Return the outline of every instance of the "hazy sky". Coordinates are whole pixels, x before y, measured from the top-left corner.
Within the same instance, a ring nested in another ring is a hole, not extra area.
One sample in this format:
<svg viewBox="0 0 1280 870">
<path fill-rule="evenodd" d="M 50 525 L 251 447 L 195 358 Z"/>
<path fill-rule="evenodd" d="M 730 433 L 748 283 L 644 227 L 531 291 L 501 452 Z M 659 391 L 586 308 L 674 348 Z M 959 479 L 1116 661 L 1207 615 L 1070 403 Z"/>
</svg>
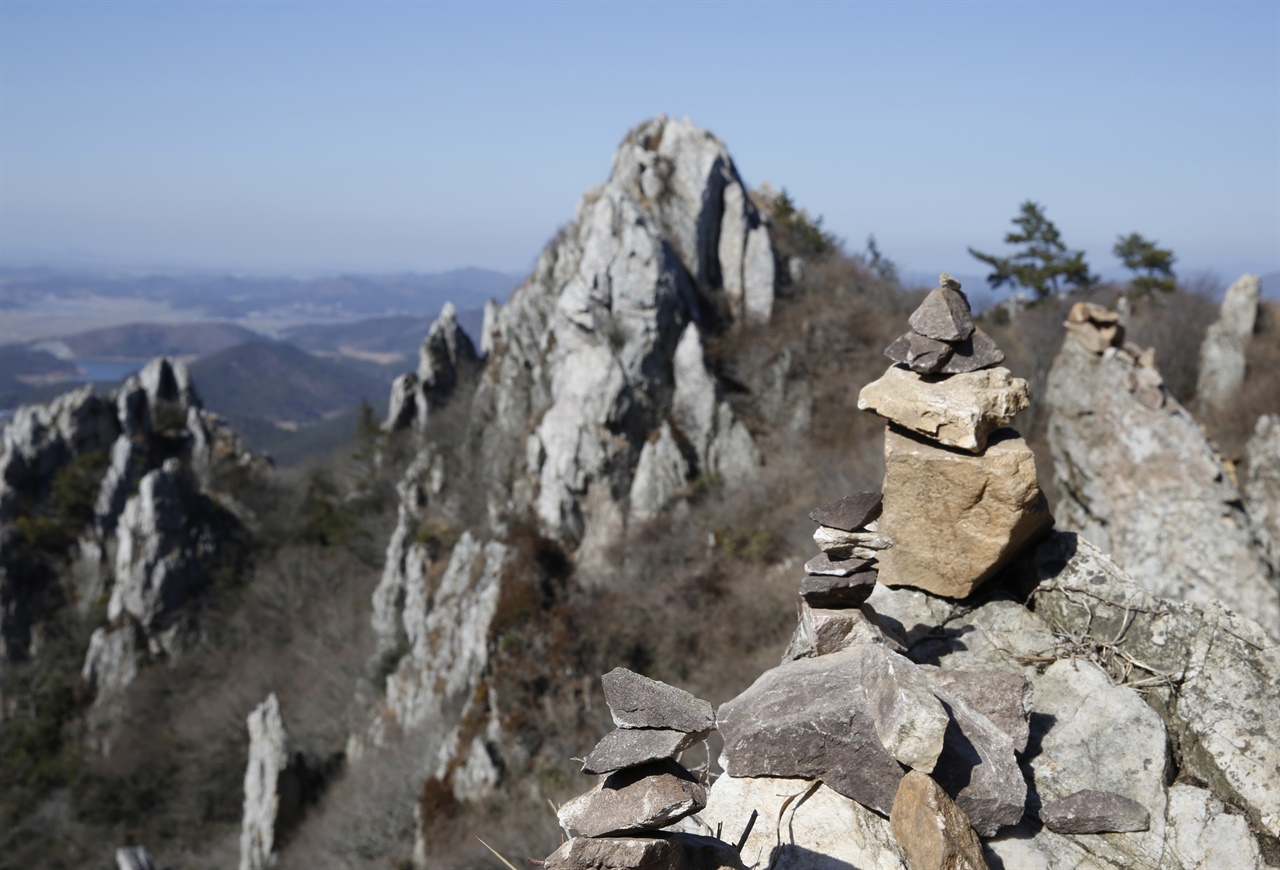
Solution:
<svg viewBox="0 0 1280 870">
<path fill-rule="evenodd" d="M 1118 234 L 1138 231 L 1175 250 L 1184 271 L 1280 270 L 1280 12 L 1278 2 L 601 3 L 13 2 L 0 2 L 0 254 L 9 257 L 89 256 L 116 264 L 198 266 L 261 270 L 527 268 L 588 187 L 606 180 L 614 149 L 628 128 L 659 112 L 691 118 L 726 141 L 745 180 L 783 187 L 854 248 L 870 233 L 904 269 L 980 273 L 966 246 L 997 251 L 1021 200 L 1039 200 L 1070 246 L 1085 249 L 1095 270 L 1115 270 L 1110 248 Z"/>
</svg>

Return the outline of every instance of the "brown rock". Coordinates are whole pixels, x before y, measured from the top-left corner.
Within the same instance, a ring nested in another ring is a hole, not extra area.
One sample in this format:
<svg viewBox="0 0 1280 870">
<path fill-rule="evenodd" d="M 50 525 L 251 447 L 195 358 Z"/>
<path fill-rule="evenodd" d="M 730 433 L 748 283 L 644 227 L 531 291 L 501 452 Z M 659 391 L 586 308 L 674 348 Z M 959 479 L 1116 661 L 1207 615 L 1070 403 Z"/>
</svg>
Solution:
<svg viewBox="0 0 1280 870">
<path fill-rule="evenodd" d="M 977 327 L 970 338 L 954 346 L 952 353 L 939 370 L 942 374 L 960 374 L 979 370 L 995 366 L 1004 360 L 1004 355 L 990 336 L 980 329 Z"/>
<path fill-rule="evenodd" d="M 661 829 L 702 809 L 706 803 L 706 791 L 680 764 L 667 760 L 617 771 L 604 778 L 595 789 L 564 804 L 558 810 L 559 823 L 573 836 L 596 837 Z"/>
<path fill-rule="evenodd" d="M 866 601 L 874 589 L 877 578 L 877 572 L 873 570 L 866 570 L 847 576 L 817 575 L 808 575 L 802 580 L 799 595 L 813 607 L 838 609 L 843 608 L 856 608 Z"/>
<path fill-rule="evenodd" d="M 983 455 L 973 456 L 942 448 L 890 426 L 886 428 L 885 451 L 886 466 L 884 512 L 880 521 L 881 530 L 896 542 L 894 547 L 879 554 L 879 581 L 891 586 L 912 586 L 939 595 L 963 599 L 1051 526 L 1053 521 L 1038 485 L 1034 457 L 1024 440 L 1010 429 L 992 438 Z"/>
<path fill-rule="evenodd" d="M 919 771 L 909 771 L 900 782 L 890 815 L 891 831 L 906 855 L 910 870 L 983 870 L 987 867 L 980 842 L 966 815 L 931 777 Z"/>
<path fill-rule="evenodd" d="M 585 759 L 582 771 L 592 774 L 602 774 L 667 758 L 671 758 L 707 736 L 711 730 L 694 733 L 665 729 L 616 729 L 605 736 Z"/>
<path fill-rule="evenodd" d="M 1009 423 L 1015 415 L 1029 405 L 1029 389 L 1026 380 L 1014 377 L 1003 367 L 992 368 L 945 377 L 920 375 L 900 366 L 893 366 L 879 379 L 863 387 L 858 398 L 858 409 L 872 411 L 903 428 L 913 431 L 942 444 L 975 453 L 984 451 L 989 434 Z"/>
<path fill-rule="evenodd" d="M 852 494 L 836 501 L 825 504 L 811 511 L 808 517 L 823 526 L 850 532 L 864 528 L 881 514 L 882 494 L 877 491 L 867 491 Z"/>
<path fill-rule="evenodd" d="M 908 320 L 913 332 L 928 338 L 951 343 L 963 341 L 971 336 L 975 328 L 973 323 L 967 298 L 961 292 L 945 287 L 938 287 L 930 292 Z"/>
<path fill-rule="evenodd" d="M 1072 308 L 1064 324 L 1069 335 L 1093 353 L 1101 354 L 1109 347 L 1122 345 L 1124 338 L 1124 327 L 1119 321 L 1119 315 L 1101 306 L 1092 303 L 1078 302 Z"/>
<path fill-rule="evenodd" d="M 932 373 L 940 371 L 952 355 L 953 349 L 950 344 L 923 336 L 909 330 L 885 348 L 884 354 L 895 362 L 900 363 L 919 373 Z"/>
</svg>

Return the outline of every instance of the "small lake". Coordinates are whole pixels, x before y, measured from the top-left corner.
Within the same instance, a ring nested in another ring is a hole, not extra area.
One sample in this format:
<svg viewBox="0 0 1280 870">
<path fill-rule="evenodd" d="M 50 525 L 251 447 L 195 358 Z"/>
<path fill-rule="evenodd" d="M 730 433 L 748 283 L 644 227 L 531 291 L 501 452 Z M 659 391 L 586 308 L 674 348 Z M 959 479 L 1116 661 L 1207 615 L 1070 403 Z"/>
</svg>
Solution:
<svg viewBox="0 0 1280 870">
<path fill-rule="evenodd" d="M 116 382 L 141 369 L 143 363 L 132 361 L 109 360 L 78 358 L 71 361 L 86 374 L 83 378 L 78 377 L 74 379 L 78 381 L 99 382 Z"/>
</svg>

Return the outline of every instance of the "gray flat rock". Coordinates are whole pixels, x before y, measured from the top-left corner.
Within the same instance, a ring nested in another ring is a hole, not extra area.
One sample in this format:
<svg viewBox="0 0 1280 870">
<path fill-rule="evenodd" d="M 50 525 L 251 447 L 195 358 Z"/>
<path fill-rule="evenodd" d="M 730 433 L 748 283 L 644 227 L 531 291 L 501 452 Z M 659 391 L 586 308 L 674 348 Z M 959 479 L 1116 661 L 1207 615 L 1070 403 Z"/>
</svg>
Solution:
<svg viewBox="0 0 1280 870">
<path fill-rule="evenodd" d="M 804 566 L 807 573 L 811 575 L 825 575 L 839 577 L 846 577 L 865 569 L 872 565 L 873 561 L 868 559 L 848 558 L 834 558 L 829 554 L 824 552 L 810 560 Z"/>
<path fill-rule="evenodd" d="M 710 731 L 691 733 L 668 729 L 616 729 L 602 738 L 585 760 L 582 771 L 592 774 L 602 774 L 659 760 L 671 758 L 706 737 Z"/>
<path fill-rule="evenodd" d="M 1135 800 L 1111 792 L 1091 790 L 1082 790 L 1044 805 L 1039 812 L 1040 819 L 1052 832 L 1066 834 L 1089 834 L 1111 832 L 1133 832 L 1148 830 L 1150 823 L 1149 811 Z"/>
<path fill-rule="evenodd" d="M 1033 684 L 1022 675 L 1006 671 L 980 670 L 948 670 L 926 665 L 922 669 L 935 687 L 961 698 L 975 710 L 984 715 L 1012 740 L 1015 751 L 1024 752 L 1030 735 L 1029 719 L 1032 708 Z"/>
<path fill-rule="evenodd" d="M 814 608 L 802 600 L 797 626 L 782 661 L 830 654 L 860 643 L 882 644 L 899 653 L 905 652 L 905 647 L 890 633 L 869 604 L 856 609 L 830 609 Z"/>
<path fill-rule="evenodd" d="M 574 837 L 561 845 L 544 863 L 545 870 L 684 870 L 684 863 L 680 848 L 672 838 L 602 838 Z"/>
<path fill-rule="evenodd" d="M 970 338 L 955 345 L 951 356 L 939 370 L 942 374 L 957 374 L 975 371 L 997 365 L 1004 360 L 1004 355 L 988 334 L 976 327 Z"/>
<path fill-rule="evenodd" d="M 832 654 L 786 662 L 762 675 L 744 692 L 718 709 L 718 727 L 725 741 L 721 758 L 727 774 L 734 777 L 783 777 L 819 779 L 836 791 L 868 807 L 888 815 L 904 770 L 882 745 L 875 732 L 874 717 L 862 685 L 861 645 Z"/>
<path fill-rule="evenodd" d="M 951 356 L 953 351 L 952 345 L 909 331 L 898 338 L 885 349 L 884 354 L 895 362 L 900 363 L 919 373 L 938 373 Z"/>
<path fill-rule="evenodd" d="M 865 570 L 845 577 L 830 575 L 808 575 L 801 582 L 799 594 L 812 607 L 837 609 L 844 608 L 857 608 L 866 601 L 875 587 L 878 575 L 875 570 Z"/>
<path fill-rule="evenodd" d="M 813 535 L 813 539 L 823 552 L 862 555 L 858 551 L 865 550 L 874 551 L 887 549 L 892 546 L 892 540 L 887 536 L 877 532 L 865 531 L 846 531 L 826 526 L 818 526 Z"/>
<path fill-rule="evenodd" d="M 809 515 L 810 519 L 824 526 L 850 532 L 863 528 L 879 516 L 881 509 L 882 493 L 867 491 L 853 494 L 813 509 Z"/>
<path fill-rule="evenodd" d="M 913 331 L 922 336 L 944 342 L 959 342 L 968 339 L 975 331 L 967 298 L 960 291 L 946 287 L 938 287 L 931 291 L 908 320 Z"/>
<path fill-rule="evenodd" d="M 643 676 L 624 668 L 617 668 L 602 676 L 603 691 L 615 725 L 621 728 L 664 728 L 693 733 L 699 733 L 715 727 L 714 712 L 709 702 L 702 700 L 683 690 Z"/>
<path fill-rule="evenodd" d="M 573 836 L 595 837 L 658 830 L 700 810 L 706 805 L 706 791 L 687 770 L 670 759 L 617 771 L 604 778 L 595 789 L 564 804 L 558 810 L 559 823 Z"/>
</svg>

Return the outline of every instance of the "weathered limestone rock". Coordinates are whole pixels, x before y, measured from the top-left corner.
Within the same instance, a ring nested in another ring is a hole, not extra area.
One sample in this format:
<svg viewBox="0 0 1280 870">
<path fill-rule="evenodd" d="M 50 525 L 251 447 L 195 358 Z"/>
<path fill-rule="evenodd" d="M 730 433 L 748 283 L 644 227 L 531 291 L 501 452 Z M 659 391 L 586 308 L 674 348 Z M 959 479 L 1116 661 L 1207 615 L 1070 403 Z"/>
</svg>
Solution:
<svg viewBox="0 0 1280 870">
<path fill-rule="evenodd" d="M 858 397 L 858 409 L 871 411 L 906 429 L 923 435 L 941 444 L 974 453 L 984 452 L 990 434 L 1009 423 L 1017 413 L 1029 405 L 1028 383 L 1000 366 L 946 377 L 920 375 L 900 366 L 891 366 L 881 378 L 863 387 Z"/>
<path fill-rule="evenodd" d="M 1244 380 L 1246 372 L 1246 347 L 1255 327 L 1261 288 L 1260 279 L 1255 275 L 1244 275 L 1229 288 L 1223 300 L 1218 320 L 1209 326 L 1201 347 L 1201 361 L 1196 393 L 1197 401 L 1208 407 L 1218 407 L 1230 401 L 1237 393 Z"/>
<path fill-rule="evenodd" d="M 808 574 L 839 577 L 846 577 L 870 567 L 873 563 L 871 559 L 845 558 L 834 558 L 829 554 L 824 552 L 805 563 L 805 569 Z"/>
<path fill-rule="evenodd" d="M 295 820 L 300 808 L 301 796 L 296 778 L 289 774 L 290 757 L 287 735 L 276 696 L 272 694 L 251 713 L 247 721 L 250 739 L 248 764 L 245 776 L 244 812 L 240 842 L 240 870 L 260 870 L 275 866 L 277 841 L 286 828 Z"/>
<path fill-rule="evenodd" d="M 619 728 L 602 738 L 585 760 L 582 771 L 592 774 L 603 774 L 622 769 L 674 757 L 684 750 L 707 737 L 711 730 L 691 733 L 668 729 L 651 728 L 627 729 Z"/>
<path fill-rule="evenodd" d="M 913 870 L 985 870 L 987 864 L 978 838 L 965 814 L 927 774 L 915 770 L 907 772 L 900 784 L 890 816 L 891 827 L 895 838 L 905 853 L 908 866 Z"/>
<path fill-rule="evenodd" d="M 454 305 L 447 301 L 420 346 L 418 371 L 403 374 L 394 381 L 390 398 L 388 414 L 382 428 L 388 432 L 411 428 L 421 431 L 432 411 L 437 410 L 449 401 L 462 379 L 469 377 L 476 369 L 479 359 L 473 344 L 458 322 Z"/>
<path fill-rule="evenodd" d="M 820 525 L 839 530 L 851 532 L 866 528 L 880 516 L 882 503 L 882 494 L 878 492 L 859 492 L 817 507 L 809 513 L 809 518 Z"/>
<path fill-rule="evenodd" d="M 877 571 L 869 570 L 846 576 L 820 575 L 807 575 L 801 582 L 799 594 L 810 606 L 821 608 L 856 608 L 866 601 L 876 584 Z"/>
<path fill-rule="evenodd" d="M 1111 792 L 1091 790 L 1083 790 L 1047 803 L 1040 810 L 1039 817 L 1049 829 L 1056 833 L 1075 834 L 1092 834 L 1108 832 L 1122 832 L 1145 831 L 1150 827 L 1150 815 L 1146 808 L 1136 801 Z"/>
<path fill-rule="evenodd" d="M 119 521 L 116 580 L 108 606 L 108 618 L 114 621 L 127 612 L 148 630 L 166 628 L 185 602 L 207 581 L 208 562 L 216 555 L 220 545 L 232 536 L 236 524 L 234 518 L 201 492 L 178 460 L 167 460 L 163 468 L 148 473 L 139 484 L 138 494 L 129 499 Z"/>
<path fill-rule="evenodd" d="M 1074 304 L 1064 324 L 1070 337 L 1076 340 L 1082 347 L 1095 354 L 1103 354 L 1109 347 L 1121 345 L 1124 337 L 1124 328 L 1118 314 L 1094 303 L 1079 302 Z"/>
<path fill-rule="evenodd" d="M 617 771 L 605 777 L 595 789 L 562 805 L 558 811 L 559 824 L 572 836 L 596 837 L 660 829 L 700 810 L 706 805 L 706 790 L 683 768 L 674 762 L 668 760 Z"/>
<path fill-rule="evenodd" d="M 965 598 L 1054 522 L 1037 484 L 1034 456 L 1022 438 L 1010 431 L 995 435 L 982 455 L 973 456 L 942 448 L 890 428 L 886 428 L 885 449 L 886 474 L 884 512 L 879 522 L 882 533 L 896 542 L 894 547 L 879 554 L 879 581 L 891 586 L 910 585 L 947 597 Z"/>
<path fill-rule="evenodd" d="M 722 288 L 735 317 L 760 322 L 769 320 L 773 305 L 775 264 L 766 230 L 722 142 L 690 122 L 658 117 L 628 132 L 614 159 L 611 182 L 636 201 L 644 204 L 703 292 Z"/>
<path fill-rule="evenodd" d="M 715 727 L 715 715 L 710 704 L 683 690 L 619 667 L 602 676 L 605 697 L 615 725 L 621 728 L 663 728 L 692 733 L 701 733 Z"/>
<path fill-rule="evenodd" d="M 1257 843 L 1249 831 L 1248 823 L 1242 816 L 1228 813 L 1224 805 L 1206 790 L 1183 784 L 1174 784 L 1168 791 L 1167 843 L 1165 855 L 1169 866 L 1179 866 L 1193 870 L 1212 870 L 1216 868 L 1261 867 L 1264 863 Z"/>
<path fill-rule="evenodd" d="M 932 684 L 921 669 L 909 660 L 878 645 L 868 645 L 862 648 L 862 687 L 871 706 L 875 731 L 882 744 L 897 761 L 913 769 L 927 773 L 932 771 L 943 748 L 944 738 L 951 718 L 934 694 Z"/>
<path fill-rule="evenodd" d="M 690 468 L 679 448 L 669 424 L 664 421 L 659 428 L 656 438 L 645 442 L 638 459 L 629 497 L 632 517 L 639 520 L 653 519 L 664 512 L 675 500 L 681 489 L 685 487 L 690 477 Z"/>
<path fill-rule="evenodd" d="M 856 550 L 883 550 L 892 546 L 892 540 L 883 534 L 865 531 L 846 531 L 820 526 L 814 533 L 813 537 L 816 544 L 826 553 L 852 552 Z"/>
<path fill-rule="evenodd" d="M 767 777 L 742 777 L 726 775 L 719 777 L 708 793 L 707 807 L 699 816 L 728 843 L 741 844 L 741 861 L 750 870 L 800 870 L 819 867 L 854 867 L 863 870 L 907 870 L 904 854 L 891 832 L 889 821 L 817 780 Z"/>
<path fill-rule="evenodd" d="M 1256 525 L 1268 533 L 1276 553 L 1280 553 L 1280 413 L 1259 416 L 1253 435 L 1245 446 L 1245 462 L 1247 470 L 1243 491 L 1248 513 Z"/>
<path fill-rule="evenodd" d="M 1215 793 L 1239 805 L 1258 828 L 1270 836 L 1280 836 L 1280 719 L 1258 715 L 1259 710 L 1280 709 L 1280 647 L 1256 624 L 1213 604 L 1205 607 L 1157 598 L 1128 578 L 1113 562 L 1081 536 L 1060 532 L 1049 537 L 1031 554 L 1026 571 L 1035 584 L 1033 602 L 1038 613 L 1065 631 L 1107 641 L 1143 665 L 1134 676 L 1154 680 L 1148 697 L 1181 749 L 1182 768 L 1210 785 Z M 1158 816 L 1159 803 L 1125 791 L 1123 785 L 1094 782 L 1072 783 L 1069 788 L 1100 787 L 1136 798 Z M 1036 709 L 1042 707 L 1037 684 Z"/>
<path fill-rule="evenodd" d="M 118 692 L 133 682 L 137 677 L 140 661 L 146 656 L 146 637 L 133 620 L 124 618 L 116 627 L 99 627 L 92 633 L 82 672 L 82 679 L 98 697 Z"/>
<path fill-rule="evenodd" d="M 701 333 L 697 325 L 691 323 L 686 327 L 675 352 L 674 367 L 675 392 L 672 399 L 672 418 L 693 447 L 701 474 L 718 476 L 729 484 L 754 479 L 760 460 L 759 453 L 748 431 L 734 415 L 728 403 L 720 398 L 714 377 L 707 366 Z"/>
<path fill-rule="evenodd" d="M 489 659 L 488 629 L 495 612 L 501 588 L 501 575 L 511 556 L 507 547 L 499 542 L 484 543 L 465 531 L 452 551 L 448 565 L 437 589 L 430 589 L 425 582 L 410 585 L 404 589 L 403 626 L 410 650 L 387 680 L 387 702 L 401 728 L 416 728 L 433 714 L 456 713 L 471 695 Z"/>
<path fill-rule="evenodd" d="M 116 852 L 116 859 L 118 870 L 156 870 L 156 865 L 150 852 L 145 845 L 137 845 L 118 848 Z"/>
<path fill-rule="evenodd" d="M 1266 558 L 1258 528 L 1241 506 L 1242 496 L 1192 417 L 1170 396 L 1161 408 L 1151 408 L 1129 392 L 1129 379 L 1138 365 L 1125 351 L 1110 351 L 1100 357 L 1069 341 L 1064 343 L 1049 375 L 1046 402 L 1049 408 L 1048 437 L 1053 457 L 1055 485 L 1059 493 L 1058 520 L 1062 528 L 1077 530 L 1116 560 L 1131 577 L 1158 595 L 1205 606 L 1217 600 L 1258 623 L 1280 639 L 1280 581 Z"/>
</svg>

